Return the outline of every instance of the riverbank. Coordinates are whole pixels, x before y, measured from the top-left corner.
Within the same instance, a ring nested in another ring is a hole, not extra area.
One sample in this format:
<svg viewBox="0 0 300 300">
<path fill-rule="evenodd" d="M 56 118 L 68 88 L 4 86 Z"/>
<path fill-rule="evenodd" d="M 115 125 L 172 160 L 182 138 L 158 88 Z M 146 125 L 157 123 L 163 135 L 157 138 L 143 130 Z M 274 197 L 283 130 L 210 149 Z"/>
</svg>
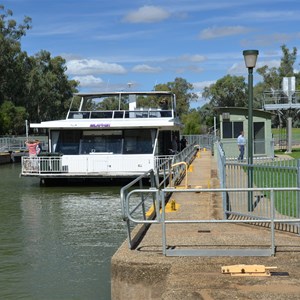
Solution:
<svg viewBox="0 0 300 300">
<path fill-rule="evenodd" d="M 0 152 L 0 165 L 3 164 L 11 163 L 11 154 L 7 152 Z"/>
<path fill-rule="evenodd" d="M 24 156 L 28 156 L 28 152 L 26 151 L 12 151 L 8 152 L 0 152 L 0 166 L 1 164 L 5 164 L 12 163 L 21 162 L 21 157 Z"/>
</svg>

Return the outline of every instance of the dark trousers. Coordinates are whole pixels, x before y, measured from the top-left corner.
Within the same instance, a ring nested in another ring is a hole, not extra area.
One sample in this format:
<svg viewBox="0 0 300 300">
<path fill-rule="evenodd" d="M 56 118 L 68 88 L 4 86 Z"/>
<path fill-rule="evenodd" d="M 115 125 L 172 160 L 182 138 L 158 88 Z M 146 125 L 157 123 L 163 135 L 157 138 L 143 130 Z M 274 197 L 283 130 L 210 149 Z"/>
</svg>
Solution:
<svg viewBox="0 0 300 300">
<path fill-rule="evenodd" d="M 245 146 L 243 145 L 239 145 L 239 149 L 240 153 L 238 159 L 239 160 L 243 160 L 244 158 L 244 152 Z"/>
</svg>

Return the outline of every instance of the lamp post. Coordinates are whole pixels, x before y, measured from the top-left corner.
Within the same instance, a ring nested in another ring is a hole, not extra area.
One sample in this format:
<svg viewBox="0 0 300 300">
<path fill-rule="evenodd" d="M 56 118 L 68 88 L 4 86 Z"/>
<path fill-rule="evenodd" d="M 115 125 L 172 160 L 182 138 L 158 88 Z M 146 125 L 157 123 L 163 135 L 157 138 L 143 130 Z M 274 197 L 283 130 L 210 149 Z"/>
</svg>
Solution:
<svg viewBox="0 0 300 300">
<path fill-rule="evenodd" d="M 253 162 L 253 70 L 255 67 L 257 59 L 259 52 L 258 50 L 244 50 L 243 53 L 246 67 L 248 68 L 248 144 L 248 188 L 253 188 L 253 170 L 252 166 Z M 253 193 L 251 190 L 248 194 L 248 211 L 253 211 Z"/>
</svg>

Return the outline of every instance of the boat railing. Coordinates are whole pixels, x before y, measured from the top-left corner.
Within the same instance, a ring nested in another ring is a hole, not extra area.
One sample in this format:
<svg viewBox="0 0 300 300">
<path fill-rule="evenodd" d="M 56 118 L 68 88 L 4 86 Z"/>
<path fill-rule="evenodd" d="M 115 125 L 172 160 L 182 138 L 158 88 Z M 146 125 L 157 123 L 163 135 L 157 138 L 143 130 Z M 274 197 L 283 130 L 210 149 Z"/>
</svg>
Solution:
<svg viewBox="0 0 300 300">
<path fill-rule="evenodd" d="M 97 173 L 105 172 L 105 164 L 96 169 L 93 167 L 95 161 L 100 158 L 96 155 L 64 155 L 60 153 L 42 153 L 41 155 L 35 156 L 23 156 L 21 161 L 22 167 L 21 175 L 25 176 L 44 175 L 48 175 L 50 176 L 60 174 L 59 177 L 64 176 L 68 176 L 68 174 L 77 175 L 88 174 L 90 173 L 95 175 Z M 185 161 L 188 165 L 197 151 L 197 146 L 191 144 L 181 152 L 175 155 L 170 155 L 156 156 L 146 155 L 139 158 L 146 162 L 152 157 L 153 161 L 153 168 L 155 173 L 161 178 L 165 178 L 169 176 L 170 169 L 172 171 L 172 182 L 174 179 L 174 183 L 179 179 L 181 174 L 186 171 L 180 167 L 172 168 L 172 165 L 182 161 Z M 109 170 L 116 172 L 123 172 L 124 168 L 122 165 L 127 165 L 134 159 L 132 155 L 120 156 L 118 167 Z M 108 160 L 106 164 L 110 165 L 109 160 L 116 159 L 114 155 L 107 155 Z M 141 174 L 140 169 L 137 172 Z"/>
<path fill-rule="evenodd" d="M 67 172 L 67 169 L 64 169 L 64 166 L 62 166 L 62 158 L 58 156 L 45 157 L 33 156 L 26 156 L 22 157 L 22 168 L 21 173 L 22 175 L 35 174 L 40 173 L 38 174 L 53 173 L 60 173 Z"/>
<path fill-rule="evenodd" d="M 142 109 L 138 109 L 130 111 L 126 110 L 122 110 L 100 111 L 70 111 L 67 118 L 70 119 L 116 119 L 139 118 L 169 118 L 173 117 L 173 110 L 166 110 L 147 108 Z"/>
<path fill-rule="evenodd" d="M 21 161 L 22 167 L 21 175 L 34 175 L 39 174 L 43 175 L 50 174 L 67 173 L 73 173 L 73 175 L 77 174 L 88 173 L 89 166 L 93 165 L 93 161 L 98 160 L 97 155 L 87 155 L 83 156 L 79 155 L 70 155 L 64 156 L 59 153 L 47 153 L 40 156 L 24 156 Z M 161 176 L 169 172 L 171 163 L 174 156 L 170 155 L 160 156 L 154 157 L 154 168 L 155 172 Z M 127 161 L 127 160 L 124 155 L 122 161 Z M 69 166 L 70 162 L 72 165 L 72 172 Z M 132 154 L 127 158 L 132 160 Z M 122 167 L 120 164 L 120 170 Z M 148 156 L 147 160 L 150 158 Z"/>
</svg>

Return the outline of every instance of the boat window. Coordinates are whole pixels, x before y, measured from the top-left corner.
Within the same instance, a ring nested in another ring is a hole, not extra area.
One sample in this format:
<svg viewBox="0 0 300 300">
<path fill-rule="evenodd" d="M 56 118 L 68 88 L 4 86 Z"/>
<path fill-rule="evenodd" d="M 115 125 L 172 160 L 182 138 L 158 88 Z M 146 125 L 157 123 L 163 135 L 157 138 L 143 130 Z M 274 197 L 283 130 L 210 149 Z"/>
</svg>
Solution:
<svg viewBox="0 0 300 300">
<path fill-rule="evenodd" d="M 155 143 L 156 133 L 156 129 L 140 129 L 138 130 L 124 130 L 124 154 L 149 154 L 153 153 L 153 151 Z"/>
<path fill-rule="evenodd" d="M 114 111 L 114 118 L 123 118 L 124 114 L 124 111 Z"/>
<path fill-rule="evenodd" d="M 52 152 L 59 152 L 63 154 L 75 155 L 79 153 L 79 143 L 81 132 L 82 131 L 65 130 L 61 130 L 63 131 L 53 131 L 51 132 L 52 142 Z"/>
<path fill-rule="evenodd" d="M 68 116 L 69 119 L 86 119 L 90 118 L 90 112 L 70 112 Z"/>
<path fill-rule="evenodd" d="M 81 138 L 80 143 L 80 154 L 95 154 L 99 153 L 120 154 L 122 151 L 122 130 L 106 130 L 104 131 L 87 131 L 83 132 L 82 140 Z"/>
<path fill-rule="evenodd" d="M 91 118 L 112 118 L 113 112 L 111 111 L 93 111 L 95 112 L 91 112 Z"/>
<path fill-rule="evenodd" d="M 165 110 L 160 112 L 161 113 L 161 117 L 172 117 L 172 111 L 168 110 L 169 111 Z"/>
</svg>

